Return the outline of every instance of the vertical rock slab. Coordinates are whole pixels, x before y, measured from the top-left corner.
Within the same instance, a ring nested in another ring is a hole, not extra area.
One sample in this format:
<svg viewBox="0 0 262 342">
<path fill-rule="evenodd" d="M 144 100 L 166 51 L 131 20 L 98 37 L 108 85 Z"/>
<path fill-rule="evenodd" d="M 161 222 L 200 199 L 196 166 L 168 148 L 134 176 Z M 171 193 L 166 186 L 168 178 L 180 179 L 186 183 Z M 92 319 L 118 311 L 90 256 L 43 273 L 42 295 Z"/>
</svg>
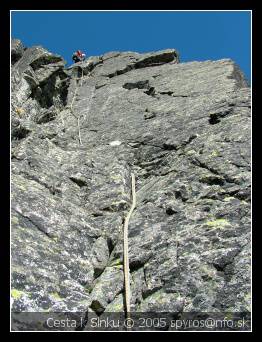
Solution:
<svg viewBox="0 0 262 342">
<path fill-rule="evenodd" d="M 85 317 L 88 312 L 101 317 L 111 311 L 124 313 L 122 253 L 123 239 L 122 232 L 123 222 L 131 204 L 131 172 L 136 178 L 137 206 L 129 223 L 129 252 L 131 279 L 131 308 L 133 312 L 163 311 L 179 313 L 206 312 L 250 312 L 250 111 L 250 89 L 242 72 L 231 59 L 213 61 L 179 63 L 178 51 L 170 49 L 142 54 L 132 52 L 110 52 L 100 56 L 92 56 L 82 63 L 77 63 L 65 70 L 62 58 L 39 47 L 24 49 L 20 41 L 12 41 L 12 265 L 12 299 L 13 311 L 38 311 L 79 312 L 79 317 Z"/>
</svg>

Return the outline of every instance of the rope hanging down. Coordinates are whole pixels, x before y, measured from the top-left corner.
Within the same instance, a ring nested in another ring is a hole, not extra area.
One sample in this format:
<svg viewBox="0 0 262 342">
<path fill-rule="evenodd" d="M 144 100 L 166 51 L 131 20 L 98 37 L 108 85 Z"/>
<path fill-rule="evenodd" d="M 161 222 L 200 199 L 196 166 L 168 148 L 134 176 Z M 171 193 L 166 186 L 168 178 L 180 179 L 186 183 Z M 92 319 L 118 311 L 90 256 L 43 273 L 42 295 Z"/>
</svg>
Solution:
<svg viewBox="0 0 262 342">
<path fill-rule="evenodd" d="M 78 86 L 77 84 L 75 90 L 70 107 L 70 111 L 72 112 L 73 116 L 75 116 L 77 120 L 78 129 L 79 141 L 80 145 L 82 145 L 81 135 L 80 126 L 80 116 L 76 116 L 74 113 L 73 109 L 73 105 L 75 100 L 78 88 Z M 81 68 L 82 72 L 81 79 L 80 77 L 81 82 L 80 87 L 82 87 L 84 74 L 83 69 L 84 68 Z"/>
<path fill-rule="evenodd" d="M 128 244 L 128 226 L 131 215 L 136 206 L 136 202 L 135 181 L 135 177 L 133 173 L 131 174 L 132 192 L 132 204 L 130 209 L 125 219 L 124 226 L 124 244 L 123 248 L 124 256 L 123 254 L 124 262 L 124 280 L 125 296 L 126 314 L 126 318 L 130 318 L 130 296 L 131 298 L 130 289 L 130 276 L 129 265 Z"/>
</svg>

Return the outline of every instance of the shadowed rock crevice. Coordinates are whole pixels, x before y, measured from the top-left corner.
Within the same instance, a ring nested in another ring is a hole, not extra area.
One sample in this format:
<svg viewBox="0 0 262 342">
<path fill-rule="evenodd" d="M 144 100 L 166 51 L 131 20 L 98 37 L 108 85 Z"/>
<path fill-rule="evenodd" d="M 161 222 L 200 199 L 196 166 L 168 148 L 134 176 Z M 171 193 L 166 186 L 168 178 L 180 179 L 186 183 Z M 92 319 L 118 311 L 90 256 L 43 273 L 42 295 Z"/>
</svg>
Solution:
<svg viewBox="0 0 262 342">
<path fill-rule="evenodd" d="M 169 63 L 178 63 L 179 61 L 178 53 L 174 49 L 165 50 L 156 52 L 143 54 L 131 53 L 121 53 L 110 59 L 103 60 L 103 65 L 105 70 L 110 69 L 116 69 L 112 72 L 102 73 L 102 75 L 111 78 L 122 75 L 134 70 L 145 68 L 161 66 L 161 65 Z M 119 61 L 119 66 L 117 65 L 117 61 Z M 121 60 L 123 57 L 123 61 Z M 110 66 L 110 68 L 107 67 Z"/>
<path fill-rule="evenodd" d="M 216 124 L 220 122 L 221 120 L 221 118 L 223 118 L 231 114 L 232 112 L 232 108 L 229 108 L 224 111 L 211 113 L 210 112 L 209 123 L 213 125 L 214 124 Z"/>
<path fill-rule="evenodd" d="M 45 108 L 49 108 L 54 105 L 60 106 L 60 109 L 67 104 L 68 87 L 69 83 L 65 81 L 67 77 L 64 73 L 58 72 L 51 75 L 51 77 L 40 83 L 38 87 L 32 89 L 31 97 L 37 101 L 41 107 Z"/>
<path fill-rule="evenodd" d="M 149 81 L 147 80 L 143 81 L 139 81 L 134 83 L 125 83 L 123 86 L 123 88 L 130 90 L 133 89 L 148 89 L 149 87 Z"/>
<path fill-rule="evenodd" d="M 16 126 L 12 131 L 11 136 L 12 139 L 16 140 L 20 140 L 25 138 L 30 134 L 31 130 L 19 124 L 17 128 Z"/>
</svg>

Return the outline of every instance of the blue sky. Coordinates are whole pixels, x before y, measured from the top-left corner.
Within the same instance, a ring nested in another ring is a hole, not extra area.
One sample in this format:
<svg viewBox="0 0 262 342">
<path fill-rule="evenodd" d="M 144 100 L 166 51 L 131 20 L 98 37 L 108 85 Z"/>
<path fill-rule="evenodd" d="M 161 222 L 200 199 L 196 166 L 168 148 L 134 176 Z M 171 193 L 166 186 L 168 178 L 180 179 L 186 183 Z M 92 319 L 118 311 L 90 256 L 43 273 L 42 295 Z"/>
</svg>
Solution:
<svg viewBox="0 0 262 342">
<path fill-rule="evenodd" d="M 250 68 L 251 60 L 250 54 L 251 48 L 251 14 L 248 10 L 243 12 L 237 11 L 182 11 L 168 11 L 164 12 L 154 11 L 111 11 L 87 11 L 65 11 L 30 11 L 13 11 L 11 15 L 12 21 L 11 33 L 12 37 L 21 39 L 25 46 L 41 45 L 49 50 L 62 56 L 70 65 L 72 53 L 78 49 L 82 50 L 89 56 L 100 55 L 109 51 L 130 51 L 143 52 L 154 51 L 169 48 L 175 48 L 180 52 L 181 62 L 193 61 L 214 60 L 225 58 L 231 58 L 238 64 L 249 80 L 251 72 Z"/>
</svg>

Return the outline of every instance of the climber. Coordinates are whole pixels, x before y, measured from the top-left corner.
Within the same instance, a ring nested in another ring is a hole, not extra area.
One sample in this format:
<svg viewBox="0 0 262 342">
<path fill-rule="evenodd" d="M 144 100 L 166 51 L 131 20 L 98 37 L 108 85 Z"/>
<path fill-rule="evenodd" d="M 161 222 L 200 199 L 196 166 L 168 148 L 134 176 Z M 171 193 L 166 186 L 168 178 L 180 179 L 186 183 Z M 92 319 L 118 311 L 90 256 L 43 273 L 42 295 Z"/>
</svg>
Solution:
<svg viewBox="0 0 262 342">
<path fill-rule="evenodd" d="M 72 55 L 73 62 L 74 61 L 76 63 L 82 61 L 84 61 L 86 57 L 86 56 L 82 51 L 78 50 Z"/>
</svg>

